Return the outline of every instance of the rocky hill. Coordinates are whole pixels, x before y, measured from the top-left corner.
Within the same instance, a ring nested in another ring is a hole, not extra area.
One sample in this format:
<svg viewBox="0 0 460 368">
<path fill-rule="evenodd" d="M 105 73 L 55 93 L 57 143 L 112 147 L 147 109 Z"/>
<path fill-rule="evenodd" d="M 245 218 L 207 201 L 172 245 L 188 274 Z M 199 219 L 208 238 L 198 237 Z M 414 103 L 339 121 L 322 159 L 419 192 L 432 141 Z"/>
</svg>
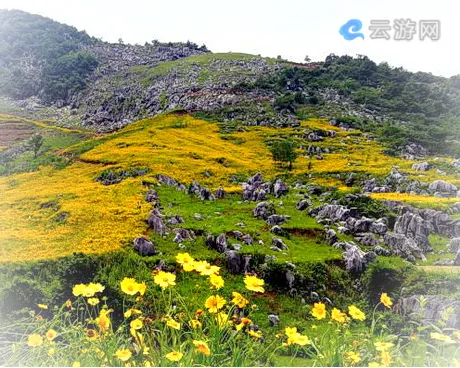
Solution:
<svg viewBox="0 0 460 368">
<path fill-rule="evenodd" d="M 444 78 L 425 73 L 410 73 L 401 68 L 392 68 L 385 63 L 378 65 L 364 56 L 354 57 L 329 55 L 324 62 L 300 64 L 242 54 L 213 54 L 204 46 L 199 47 L 193 43 L 160 43 L 156 41 L 142 45 L 111 44 L 92 38 L 85 33 L 46 18 L 18 11 L 1 11 L 0 16 L 0 74 L 5 82 L 0 87 L 0 108 L 5 112 L 14 112 L 34 118 L 38 116 L 64 126 L 81 126 L 98 131 L 114 131 L 138 119 L 173 109 L 204 113 L 203 117 L 243 125 L 295 126 L 306 117 L 326 117 L 343 126 L 357 128 L 375 135 L 394 153 L 411 151 L 440 153 L 459 155 L 459 119 L 460 85 L 458 77 Z"/>
</svg>

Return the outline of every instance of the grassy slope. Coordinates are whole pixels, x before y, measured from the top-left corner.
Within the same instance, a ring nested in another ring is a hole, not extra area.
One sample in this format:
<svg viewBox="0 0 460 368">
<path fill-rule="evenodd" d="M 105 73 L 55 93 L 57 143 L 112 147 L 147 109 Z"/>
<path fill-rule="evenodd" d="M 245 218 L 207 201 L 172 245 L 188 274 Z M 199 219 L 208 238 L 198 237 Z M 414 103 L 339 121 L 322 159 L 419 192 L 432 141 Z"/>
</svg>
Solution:
<svg viewBox="0 0 460 368">
<path fill-rule="evenodd" d="M 239 185 L 230 181 L 232 176 L 244 178 L 261 170 L 268 179 L 287 173 L 281 168 L 274 168 L 265 142 L 287 136 L 306 144 L 300 137 L 304 132 L 314 129 L 335 130 L 322 120 L 305 121 L 299 129 L 278 129 L 262 127 L 249 128 L 244 132 L 221 135 L 218 125 L 184 115 L 165 115 L 152 119 L 146 119 L 131 125 L 120 132 L 78 143 L 65 150 L 65 154 L 76 156 L 76 162 L 61 170 L 46 166 L 35 172 L 13 175 L 0 179 L 0 191 L 5 194 L 0 198 L 0 252 L 3 263 L 31 259 L 46 259 L 68 255 L 73 252 L 100 253 L 118 249 L 138 235 L 147 234 L 145 221 L 150 207 L 142 200 L 147 189 L 140 183 L 159 173 L 168 175 L 188 184 L 194 179 L 213 189 L 221 185 L 229 192 L 239 192 Z M 334 152 L 325 156 L 324 160 L 312 160 L 311 181 L 321 184 L 335 185 L 344 190 L 350 190 L 328 175 L 339 172 L 361 171 L 377 175 L 386 175 L 394 164 L 410 172 L 411 162 L 385 156 L 376 142 L 367 140 L 357 132 L 351 133 L 337 130 L 337 137 L 318 144 L 333 148 Z M 166 211 L 182 214 L 186 219 L 186 226 L 208 229 L 215 232 L 235 230 L 236 222 L 246 222 L 250 232 L 261 234 L 260 238 L 267 243 L 270 239 L 264 223 L 254 220 L 251 213 L 254 204 L 239 203 L 239 194 L 215 203 L 203 203 L 167 189 L 161 189 L 161 196 L 165 206 L 169 202 L 177 204 Z M 335 250 L 315 246 L 316 238 L 308 239 L 293 235 L 287 243 L 292 247 L 285 260 L 296 258 L 305 253 L 305 247 L 314 247 L 311 257 L 319 259 L 333 259 L 339 256 Z M 150 171 L 147 177 L 131 178 L 113 186 L 104 186 L 93 180 L 105 169 L 126 169 L 135 167 L 148 167 Z M 295 192 L 284 200 L 286 206 L 278 212 L 294 215 L 288 226 L 299 228 L 317 228 L 310 217 L 294 214 Z M 446 205 L 456 200 L 394 194 L 389 193 L 378 197 L 403 199 L 411 202 Z M 291 175 L 306 181 L 308 158 L 300 156 Z M 177 251 L 169 240 L 158 240 L 165 253 L 172 254 Z M 211 217 L 202 224 L 195 222 L 191 217 L 196 211 Z M 42 209 L 41 205 L 52 201 L 57 202 L 52 208 Z M 433 180 L 437 174 L 428 172 L 425 179 Z M 68 218 L 61 221 L 58 216 L 62 213 L 68 214 Z"/>
</svg>

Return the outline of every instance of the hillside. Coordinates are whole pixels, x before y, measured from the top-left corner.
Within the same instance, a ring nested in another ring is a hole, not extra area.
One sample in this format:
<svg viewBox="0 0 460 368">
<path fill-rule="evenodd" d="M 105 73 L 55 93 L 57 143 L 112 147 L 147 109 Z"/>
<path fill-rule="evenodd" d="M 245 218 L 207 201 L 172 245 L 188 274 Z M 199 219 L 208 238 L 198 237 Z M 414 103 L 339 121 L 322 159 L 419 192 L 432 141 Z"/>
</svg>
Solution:
<svg viewBox="0 0 460 368">
<path fill-rule="evenodd" d="M 17 11 L 0 11 L 0 91 L 0 344 L 0 363 L 6 366 L 392 366 L 448 366 L 460 362 L 460 287 L 457 279 L 460 265 L 460 231 L 459 86 L 455 77 L 449 79 L 377 65 L 366 57 L 329 56 L 324 62 L 301 64 L 238 53 L 217 54 L 191 43 L 108 44 L 53 20 Z"/>
</svg>

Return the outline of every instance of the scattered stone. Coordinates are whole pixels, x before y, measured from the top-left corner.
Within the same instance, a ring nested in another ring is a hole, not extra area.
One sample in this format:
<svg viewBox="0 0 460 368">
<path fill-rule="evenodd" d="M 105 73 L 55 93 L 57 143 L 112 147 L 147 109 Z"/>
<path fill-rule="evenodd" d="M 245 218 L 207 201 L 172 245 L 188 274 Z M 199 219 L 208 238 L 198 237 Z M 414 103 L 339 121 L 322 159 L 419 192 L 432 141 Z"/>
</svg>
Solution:
<svg viewBox="0 0 460 368">
<path fill-rule="evenodd" d="M 269 316 L 268 314 L 268 320 L 271 326 L 278 326 L 280 322 L 280 320 L 279 316 L 274 314 L 270 314 Z"/>
<path fill-rule="evenodd" d="M 272 245 L 280 249 L 281 250 L 288 250 L 288 248 L 286 244 L 279 238 L 272 238 Z"/>
<path fill-rule="evenodd" d="M 278 198 L 282 196 L 287 194 L 289 192 L 289 188 L 285 182 L 280 179 L 277 179 L 274 185 L 274 194 L 276 198 Z"/>
<path fill-rule="evenodd" d="M 133 246 L 134 248 L 140 255 L 145 256 L 151 256 L 156 254 L 156 251 L 154 245 L 151 241 L 146 238 L 141 236 L 134 239 Z"/>
<path fill-rule="evenodd" d="M 427 162 L 423 162 L 423 163 L 414 164 L 412 165 L 412 169 L 416 171 L 420 171 L 425 172 L 431 169 L 431 165 Z"/>
<path fill-rule="evenodd" d="M 287 215 L 277 215 L 275 214 L 270 216 L 266 219 L 266 223 L 271 226 L 275 225 L 279 225 L 284 223 L 291 217 Z"/>
<path fill-rule="evenodd" d="M 305 210 L 312 205 L 312 204 L 311 200 L 307 199 L 301 199 L 296 205 L 296 209 L 301 211 Z"/>
<path fill-rule="evenodd" d="M 166 234 L 168 230 L 162 219 L 159 215 L 159 211 L 153 210 L 155 211 L 152 211 L 147 220 L 148 224 L 158 235 L 162 236 L 166 235 Z"/>
<path fill-rule="evenodd" d="M 271 215 L 275 214 L 275 210 L 274 205 L 272 202 L 261 202 L 259 203 L 258 203 L 253 211 L 254 217 L 255 217 L 266 220 Z"/>
<path fill-rule="evenodd" d="M 221 187 L 219 187 L 216 191 L 215 196 L 216 198 L 221 199 L 225 197 L 226 195 L 226 194 L 225 190 Z"/>
<path fill-rule="evenodd" d="M 192 216 L 198 221 L 202 221 L 203 219 L 204 218 L 200 215 L 202 214 L 196 213 Z"/>
</svg>

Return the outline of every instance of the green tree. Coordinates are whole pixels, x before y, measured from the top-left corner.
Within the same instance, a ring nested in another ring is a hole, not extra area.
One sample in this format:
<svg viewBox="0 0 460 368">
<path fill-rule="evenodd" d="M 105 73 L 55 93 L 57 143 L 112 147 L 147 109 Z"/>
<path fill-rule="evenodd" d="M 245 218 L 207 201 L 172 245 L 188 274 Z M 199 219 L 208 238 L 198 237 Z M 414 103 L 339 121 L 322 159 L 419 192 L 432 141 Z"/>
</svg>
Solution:
<svg viewBox="0 0 460 368">
<path fill-rule="evenodd" d="M 275 142 L 271 145 L 270 149 L 275 163 L 289 163 L 289 170 L 292 170 L 292 165 L 295 161 L 297 157 L 296 146 L 294 142 L 287 140 Z"/>
<path fill-rule="evenodd" d="M 34 158 L 36 158 L 37 157 L 39 152 L 43 145 L 43 136 L 39 134 L 35 134 L 32 138 L 31 137 L 27 143 L 27 148 L 33 152 L 34 154 Z"/>
</svg>

